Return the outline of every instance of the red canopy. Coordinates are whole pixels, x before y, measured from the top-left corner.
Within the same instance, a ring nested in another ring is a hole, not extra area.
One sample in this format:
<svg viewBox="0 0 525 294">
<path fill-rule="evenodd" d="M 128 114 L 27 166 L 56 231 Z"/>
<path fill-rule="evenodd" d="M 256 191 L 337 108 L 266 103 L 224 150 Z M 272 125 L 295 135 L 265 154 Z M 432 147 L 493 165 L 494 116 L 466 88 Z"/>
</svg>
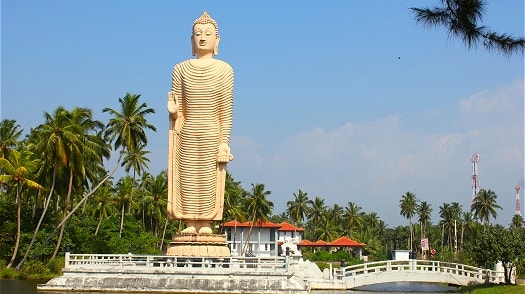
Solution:
<svg viewBox="0 0 525 294">
<path fill-rule="evenodd" d="M 363 247 L 367 245 L 356 241 L 343 236 L 331 242 L 328 242 L 321 240 L 314 242 L 304 239 L 297 245 L 301 246 L 320 247 Z"/>
<path fill-rule="evenodd" d="M 344 236 L 341 237 L 329 243 L 330 246 L 337 247 L 361 247 L 366 245 L 367 244 L 360 243 Z"/>
</svg>

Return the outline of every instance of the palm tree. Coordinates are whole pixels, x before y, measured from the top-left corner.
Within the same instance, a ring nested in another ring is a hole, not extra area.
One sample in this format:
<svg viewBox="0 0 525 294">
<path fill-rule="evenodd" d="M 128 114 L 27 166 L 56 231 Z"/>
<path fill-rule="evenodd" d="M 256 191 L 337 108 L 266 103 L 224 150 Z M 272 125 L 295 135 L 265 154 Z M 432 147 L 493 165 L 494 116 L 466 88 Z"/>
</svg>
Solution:
<svg viewBox="0 0 525 294">
<path fill-rule="evenodd" d="M 99 178 L 97 175 L 105 171 L 103 167 L 103 158 L 109 158 L 110 152 L 110 147 L 100 136 L 100 132 L 104 126 L 100 121 L 93 120 L 91 109 L 75 107 L 71 112 L 62 107 L 58 107 L 52 114 L 44 113 L 45 122 L 33 129 L 28 139 L 31 150 L 44 158 L 41 175 L 42 181 L 51 182 L 48 196 L 44 201 L 42 213 L 24 257 L 18 265 L 17 270 L 21 267 L 27 257 L 41 225 L 53 195 L 57 195 L 55 202 L 55 207 L 57 215 L 60 201 L 59 195 L 63 194 L 67 195 L 63 203 L 63 220 L 67 218 L 69 207 L 72 203 L 72 193 L 81 194 L 83 186 Z M 58 253 L 64 230 L 62 226 L 53 257 Z M 55 193 L 55 185 L 58 176 L 58 182 L 68 182 L 66 192 L 63 185 L 58 186 L 59 193 Z"/>
<path fill-rule="evenodd" d="M 146 212 L 150 219 L 150 230 L 154 235 L 158 236 L 158 232 L 159 226 L 163 221 L 167 214 L 167 197 L 168 193 L 167 178 L 167 173 L 165 170 L 160 172 L 157 176 L 148 175 L 143 181 L 143 190 L 145 194 L 143 200 L 145 204 Z"/>
<path fill-rule="evenodd" d="M 105 135 L 109 138 L 110 142 L 114 142 L 114 150 L 121 148 L 121 154 L 126 154 L 126 159 L 123 164 L 128 172 L 130 168 L 134 168 L 134 176 L 136 171 L 140 174 L 147 161 L 145 155 L 149 152 L 141 150 L 147 145 L 147 138 L 145 129 L 156 131 L 155 126 L 147 122 L 145 115 L 155 113 L 154 109 L 148 108 L 146 103 L 140 104 L 139 100 L 141 95 L 126 93 L 125 97 L 118 99 L 120 106 L 120 111 L 110 108 L 104 108 L 102 112 L 108 112 L 112 117 L 109 121 L 106 128 Z M 122 233 L 124 212 L 121 207 L 121 219 L 120 236 Z M 135 185 L 128 183 L 129 179 L 126 182 L 132 190 Z M 131 189 L 131 191 L 128 192 L 130 197 L 133 193 Z"/>
<path fill-rule="evenodd" d="M 519 214 L 515 214 L 512 219 L 510 226 L 511 229 L 518 229 L 523 227 L 524 221 L 523 217 Z"/>
<path fill-rule="evenodd" d="M 144 146 L 145 145 L 141 144 L 131 149 L 126 149 L 124 152 L 124 156 L 122 164 L 124 166 L 126 173 L 133 169 L 133 178 L 135 178 L 135 174 L 140 175 L 144 172 L 145 168 L 148 169 L 148 164 L 147 164 L 150 160 L 145 156 L 151 152 L 144 150 Z"/>
<path fill-rule="evenodd" d="M 324 211 L 320 220 L 316 225 L 314 231 L 314 235 L 317 240 L 323 240 L 327 242 L 331 242 L 340 235 L 339 227 L 336 222 L 332 217 L 331 211 Z"/>
<path fill-rule="evenodd" d="M 361 212 L 362 207 L 358 206 L 355 202 L 348 202 L 343 216 L 343 232 L 349 236 L 347 237 L 353 237 L 355 227 L 360 229 L 363 224 L 364 219 L 364 215 L 362 211 Z"/>
<path fill-rule="evenodd" d="M 329 214 L 331 219 L 335 222 L 334 223 L 338 225 L 339 230 L 341 230 L 341 225 L 343 216 L 343 212 L 344 212 L 343 208 L 336 203 L 334 203 L 332 207 L 328 209 Z"/>
<path fill-rule="evenodd" d="M 247 248 L 250 239 L 254 224 L 256 223 L 261 224 L 268 220 L 274 206 L 273 202 L 269 201 L 266 197 L 271 194 L 271 191 L 265 191 L 265 185 L 258 183 L 254 185 L 252 182 L 252 189 L 247 196 L 245 206 L 251 218 L 251 225 L 248 233 L 246 242 L 242 252 L 244 254 Z"/>
<path fill-rule="evenodd" d="M 496 209 L 503 209 L 496 202 L 497 196 L 494 192 L 489 189 L 481 189 L 474 199 L 471 205 L 471 210 L 476 218 L 482 221 L 482 223 L 486 225 L 490 224 L 490 217 L 496 218 L 498 214 L 497 213 Z"/>
<path fill-rule="evenodd" d="M 17 231 L 14 251 L 10 261 L 6 267 L 10 269 L 17 255 L 20 241 L 21 229 L 21 220 L 22 190 L 26 187 L 42 190 L 44 189 L 39 183 L 35 182 L 32 178 L 38 166 L 38 160 L 33 158 L 33 153 L 26 150 L 20 152 L 16 150 L 11 150 L 9 153 L 9 158 L 0 158 L 0 170 L 2 170 L 2 174 L 0 176 L 0 183 L 6 184 L 12 188 L 15 194 L 17 207 Z"/>
<path fill-rule="evenodd" d="M 360 226 L 370 228 L 373 230 L 371 231 L 377 231 L 380 227 L 382 225 L 379 217 L 376 212 L 372 212 L 368 214 L 364 213 L 363 214 L 363 224 Z"/>
<path fill-rule="evenodd" d="M 97 226 L 94 235 L 98 235 L 99 230 L 103 220 L 112 215 L 115 210 L 115 202 L 114 195 L 115 191 L 110 183 L 107 182 L 102 186 L 94 193 L 93 202 L 91 206 L 91 214 L 94 218 L 98 220 Z"/>
<path fill-rule="evenodd" d="M 295 199 L 287 202 L 287 213 L 293 221 L 295 225 L 300 224 L 309 214 L 310 207 L 309 205 L 310 201 L 308 198 L 308 194 L 299 189 L 297 194 L 293 193 L 294 198 Z"/>
<path fill-rule="evenodd" d="M 491 31 L 485 26 L 478 24 L 482 19 L 485 5 L 485 1 L 479 0 L 464 1 L 460 0 L 440 0 L 442 6 L 431 8 L 418 8 L 414 7 L 410 8 L 414 14 L 416 21 L 430 27 L 444 26 L 448 31 L 449 35 L 460 38 L 467 47 L 469 49 L 481 44 L 489 51 L 494 50 L 499 51 L 506 55 L 510 56 L 514 53 L 523 53 L 525 46 L 525 38 L 517 38 L 505 33 L 501 34 Z"/>
<path fill-rule="evenodd" d="M 409 248 L 412 253 L 413 242 L 413 238 L 412 217 L 415 215 L 418 204 L 418 199 L 417 201 L 416 195 L 411 192 L 406 192 L 402 197 L 400 201 L 400 207 L 401 209 L 400 214 L 409 220 L 410 237 L 410 241 Z"/>
<path fill-rule="evenodd" d="M 156 127 L 148 123 L 145 117 L 148 114 L 156 112 L 152 108 L 148 108 L 146 103 L 139 104 L 140 95 L 138 95 L 127 93 L 123 98 L 118 98 L 121 108 L 120 112 L 111 108 L 104 108 L 102 112 L 108 112 L 113 116 L 109 121 L 106 131 L 106 134 L 112 143 L 114 139 L 114 150 L 121 148 L 130 152 L 138 147 L 142 145 L 147 145 L 147 137 L 145 131 L 145 129 L 156 131 Z"/>
<path fill-rule="evenodd" d="M 72 121 L 71 113 L 60 105 L 52 114 L 44 113 L 45 123 L 40 125 L 33 129 L 29 140 L 34 143 L 30 144 L 32 150 L 37 154 L 41 154 L 44 159 L 45 164 L 44 168 L 52 168 L 51 172 L 45 171 L 45 174 L 52 174 L 52 180 L 51 189 L 46 200 L 44 202 L 44 209 L 40 219 L 43 219 L 47 211 L 48 205 L 54 193 L 56 179 L 57 175 L 68 174 L 70 180 L 60 180 L 68 182 L 68 198 L 71 191 L 74 171 L 71 168 L 71 162 L 75 156 L 79 156 L 82 152 L 78 149 L 80 148 L 82 129 L 80 125 Z M 55 199 L 55 209 L 57 214 L 59 213 L 58 208 L 59 208 L 60 198 Z M 67 212 L 68 201 L 64 201 L 64 218 Z M 40 220 L 33 235 L 33 241 L 39 229 L 41 222 Z M 21 266 L 26 257 L 33 242 L 31 242 L 24 258 L 17 268 Z M 57 244 L 57 249 L 64 231 L 62 230 Z M 80 163 L 75 165 L 79 167 L 83 165 Z"/>
<path fill-rule="evenodd" d="M 314 227 L 322 218 L 324 213 L 327 209 L 327 207 L 324 202 L 325 200 L 319 197 L 315 197 L 315 198 L 311 204 L 310 215 L 307 217 L 310 219 L 310 223 L 314 223 Z"/>
<path fill-rule="evenodd" d="M 103 166 L 103 158 L 109 156 L 109 151 L 106 144 L 95 135 L 104 125 L 99 121 L 93 120 L 91 109 L 76 107 L 68 114 L 68 125 L 71 130 L 71 136 L 68 141 L 69 143 L 64 150 L 69 158 L 66 164 L 66 168 L 69 175 L 67 193 L 63 203 L 63 221 L 67 218 L 74 200 L 73 193 L 77 195 L 82 195 L 83 188 L 87 183 L 87 174 L 95 175 L 95 172 L 88 172 L 88 167 L 97 168 Z M 58 254 L 65 229 L 65 222 L 60 229 L 59 235 L 55 249 L 51 259 L 55 258 Z"/>
<path fill-rule="evenodd" d="M 421 237 L 423 240 L 426 236 L 426 230 L 427 226 L 431 223 L 431 216 L 432 210 L 431 205 L 426 201 L 424 201 L 420 203 L 417 208 L 418 220 L 420 224 L 421 228 Z"/>
<path fill-rule="evenodd" d="M 442 229 L 441 237 L 442 247 L 445 243 L 445 231 L 447 231 L 447 241 L 446 243 L 450 246 L 452 246 L 451 239 L 451 229 L 453 221 L 453 216 L 451 208 L 451 205 L 447 203 L 443 203 L 443 205 L 439 207 L 440 211 L 439 212 L 441 219 L 439 223 L 440 224 Z"/>
<path fill-rule="evenodd" d="M 378 235 L 377 234 L 372 228 L 368 227 L 361 229 L 360 231 L 355 233 L 353 238 L 357 241 L 366 244 L 366 251 L 367 251 L 373 256 L 377 256 L 381 251 L 382 247 L 381 242 Z"/>
<path fill-rule="evenodd" d="M 461 238 L 461 248 L 464 248 L 465 241 L 474 240 L 475 240 L 476 225 L 477 223 L 475 222 L 473 214 L 469 211 L 467 211 L 463 213 L 462 217 Z"/>
<path fill-rule="evenodd" d="M 245 211 L 244 204 L 247 193 L 242 187 L 240 182 L 235 182 L 231 174 L 227 171 L 225 185 L 225 189 L 224 214 L 223 219 L 227 221 L 234 220 L 242 222 L 246 221 L 247 217 L 247 212 Z"/>
<path fill-rule="evenodd" d="M 5 120 L 0 121 L 0 158 L 8 158 L 10 151 L 17 147 L 19 143 L 18 140 L 23 131 L 19 129 L 20 125 L 15 122 L 17 121 L 8 119 L 3 119 Z"/>
<path fill-rule="evenodd" d="M 454 228 L 454 251 L 457 252 L 458 248 L 457 240 L 458 242 L 457 232 L 458 222 L 461 224 L 462 206 L 457 202 L 452 202 L 450 207 L 451 219 L 452 223 L 450 225 L 451 228 Z"/>
<path fill-rule="evenodd" d="M 133 207 L 133 209 L 137 208 L 137 204 L 134 200 L 134 187 L 136 183 L 131 176 L 125 176 L 118 181 L 116 185 L 116 192 L 117 190 L 116 198 L 116 202 L 121 212 L 120 220 L 120 224 L 119 235 L 121 238 L 122 234 L 124 221 L 124 217 L 127 209 L 130 214 Z"/>
</svg>

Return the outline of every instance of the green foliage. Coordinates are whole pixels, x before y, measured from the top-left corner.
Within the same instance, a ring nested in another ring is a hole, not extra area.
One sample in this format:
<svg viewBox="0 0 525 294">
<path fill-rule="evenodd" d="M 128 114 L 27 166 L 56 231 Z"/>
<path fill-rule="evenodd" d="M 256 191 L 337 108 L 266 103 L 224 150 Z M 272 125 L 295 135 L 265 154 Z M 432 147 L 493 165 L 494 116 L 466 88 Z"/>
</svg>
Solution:
<svg viewBox="0 0 525 294">
<path fill-rule="evenodd" d="M 521 285 L 505 285 L 483 284 L 478 285 L 464 286 L 459 289 L 460 293 L 479 294 L 521 294 L 525 293 L 525 286 Z"/>
<path fill-rule="evenodd" d="M 7 268 L 4 266 L 5 267 L 0 267 L 0 279 L 13 279 L 17 278 L 19 274 L 18 273 L 15 269 L 11 268 Z"/>
<path fill-rule="evenodd" d="M 489 226 L 485 228 L 485 232 L 479 237 L 477 241 L 470 246 L 470 251 L 473 252 L 473 260 L 480 266 L 491 265 L 499 261 L 501 261 L 506 273 L 505 277 L 506 283 L 510 283 L 510 279 L 512 266 L 516 266 L 517 275 L 524 271 L 523 264 L 524 266 L 523 260 L 525 260 L 525 228 L 513 229 L 507 229 L 499 225 L 495 226 Z"/>
<path fill-rule="evenodd" d="M 157 245 L 161 241 L 150 233 L 144 231 L 141 222 L 131 215 L 127 215 L 124 219 L 124 228 L 122 236 L 119 236 L 120 217 L 117 214 L 103 220 L 98 235 L 94 237 L 94 232 L 97 225 L 97 221 L 89 217 L 73 217 L 70 224 L 65 237 L 69 243 L 63 242 L 65 244 L 70 244 L 70 249 L 72 253 L 94 253 L 117 254 L 124 254 L 130 251 L 136 254 L 162 254 Z"/>
<path fill-rule="evenodd" d="M 315 263 L 319 268 L 322 272 L 325 269 L 330 267 L 330 263 L 319 261 L 315 262 Z"/>
<path fill-rule="evenodd" d="M 317 250 L 314 252 L 303 253 L 304 260 L 305 259 L 318 262 L 321 261 L 325 262 L 329 261 L 334 262 L 339 262 L 344 261 L 347 266 L 350 265 L 362 263 L 362 261 L 352 255 L 350 252 L 342 250 L 332 253 L 325 250 Z"/>
<path fill-rule="evenodd" d="M 64 268 L 65 262 L 65 258 L 63 257 L 57 257 L 47 262 L 46 266 L 51 274 L 60 275 L 62 274 L 62 269 Z"/>
<path fill-rule="evenodd" d="M 8 198 L 6 194 L 0 194 L 0 256 L 0 260 L 8 259 L 11 253 L 12 255 L 16 232 L 17 228 L 16 217 L 16 204 L 12 199 Z"/>
<path fill-rule="evenodd" d="M 27 262 L 26 261 L 25 265 L 19 273 L 23 278 L 32 279 L 40 279 L 45 278 L 51 276 L 51 272 L 47 266 L 45 264 L 38 260 L 31 260 Z"/>
</svg>

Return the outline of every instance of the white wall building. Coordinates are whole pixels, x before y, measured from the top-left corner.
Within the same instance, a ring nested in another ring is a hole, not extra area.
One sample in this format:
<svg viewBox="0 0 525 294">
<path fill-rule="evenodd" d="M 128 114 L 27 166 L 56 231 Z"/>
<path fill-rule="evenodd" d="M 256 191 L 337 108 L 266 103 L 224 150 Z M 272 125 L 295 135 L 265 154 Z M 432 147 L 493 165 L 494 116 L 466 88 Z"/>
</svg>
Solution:
<svg viewBox="0 0 525 294">
<path fill-rule="evenodd" d="M 287 240 L 294 238 L 297 243 L 301 242 L 304 229 L 292 225 L 285 222 L 278 224 L 269 221 L 263 222 L 256 222 L 253 226 L 251 221 L 242 223 L 235 221 L 230 221 L 222 225 L 227 235 L 227 241 L 231 251 L 232 256 L 248 255 L 249 256 L 278 256 L 283 253 L 280 245 Z"/>
</svg>

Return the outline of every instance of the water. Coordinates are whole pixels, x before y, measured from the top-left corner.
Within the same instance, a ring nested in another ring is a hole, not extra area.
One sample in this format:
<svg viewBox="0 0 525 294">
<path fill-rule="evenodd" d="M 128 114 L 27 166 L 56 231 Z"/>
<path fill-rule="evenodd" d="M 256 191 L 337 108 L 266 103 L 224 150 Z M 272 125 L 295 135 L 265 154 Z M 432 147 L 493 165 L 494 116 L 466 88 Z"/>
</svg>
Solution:
<svg viewBox="0 0 525 294">
<path fill-rule="evenodd" d="M 339 291 L 312 291 L 311 294 L 348 294 L 353 293 L 357 294 L 398 293 L 428 294 L 445 293 L 459 293 L 455 287 L 450 287 L 441 284 L 425 283 L 397 282 L 395 283 L 390 283 L 371 285 L 359 288 L 359 290 Z M 36 285 L 46 282 L 44 281 L 10 280 L 0 280 L 0 294 L 37 294 Z M 80 294 L 85 293 L 96 294 L 100 294 L 105 292 L 45 292 L 45 294 Z"/>
</svg>

